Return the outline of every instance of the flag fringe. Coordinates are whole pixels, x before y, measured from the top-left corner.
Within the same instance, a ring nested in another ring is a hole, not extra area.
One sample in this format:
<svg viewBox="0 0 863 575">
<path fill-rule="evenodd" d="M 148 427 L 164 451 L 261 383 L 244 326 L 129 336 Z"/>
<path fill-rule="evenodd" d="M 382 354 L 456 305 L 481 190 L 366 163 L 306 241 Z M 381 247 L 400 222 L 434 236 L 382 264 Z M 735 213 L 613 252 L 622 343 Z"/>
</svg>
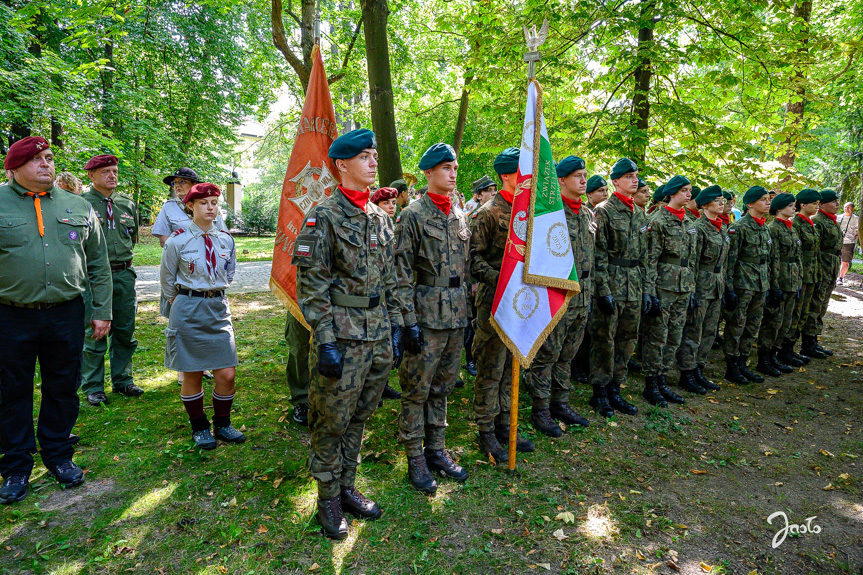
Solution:
<svg viewBox="0 0 863 575">
<path fill-rule="evenodd" d="M 286 307 L 293 317 L 303 325 L 307 330 L 311 331 L 310 327 L 306 321 L 298 305 L 285 291 L 271 275 L 269 283 L 270 290 L 279 301 Z"/>
<path fill-rule="evenodd" d="M 492 326 L 501 340 L 508 349 L 512 353 L 513 357 L 524 369 L 528 369 L 539 350 L 562 318 L 568 308 L 569 301 L 577 293 L 572 291 L 567 291 L 564 302 L 557 311 L 549 323 L 537 338 L 526 356 L 521 353 L 517 346 L 503 330 L 495 319 L 493 314 L 490 314 L 489 319 Z"/>
</svg>

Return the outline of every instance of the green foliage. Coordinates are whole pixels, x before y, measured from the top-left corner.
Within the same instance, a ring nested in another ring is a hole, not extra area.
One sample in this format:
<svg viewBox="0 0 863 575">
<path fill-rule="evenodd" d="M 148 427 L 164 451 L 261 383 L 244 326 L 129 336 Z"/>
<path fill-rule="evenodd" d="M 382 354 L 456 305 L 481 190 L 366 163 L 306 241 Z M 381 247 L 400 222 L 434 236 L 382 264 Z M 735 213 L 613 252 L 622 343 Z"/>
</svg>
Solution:
<svg viewBox="0 0 863 575">
<path fill-rule="evenodd" d="M 233 224 L 245 233 L 262 234 L 275 232 L 278 215 L 278 205 L 280 194 L 269 193 L 262 190 L 256 192 L 247 190 L 242 201 L 242 213 L 233 215 Z"/>
</svg>

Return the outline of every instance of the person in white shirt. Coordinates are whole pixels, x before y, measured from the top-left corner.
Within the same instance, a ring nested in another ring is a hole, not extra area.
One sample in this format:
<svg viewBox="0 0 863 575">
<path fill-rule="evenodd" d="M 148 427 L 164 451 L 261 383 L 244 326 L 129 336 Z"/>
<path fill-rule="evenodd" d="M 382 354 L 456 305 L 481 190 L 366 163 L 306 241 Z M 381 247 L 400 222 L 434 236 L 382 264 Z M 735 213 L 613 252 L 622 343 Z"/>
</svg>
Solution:
<svg viewBox="0 0 863 575">
<path fill-rule="evenodd" d="M 192 218 L 183 208 L 182 198 L 188 193 L 192 186 L 201 181 L 197 173 L 192 169 L 185 167 L 181 167 L 175 173 L 164 178 L 163 182 L 171 187 L 171 196 L 163 205 L 154 223 L 151 234 L 159 239 L 161 246 L 164 247 L 166 241 L 177 229 L 188 228 Z M 219 231 L 228 231 L 220 212 L 213 223 Z"/>
<path fill-rule="evenodd" d="M 854 250 L 859 238 L 859 220 L 858 216 L 854 214 L 854 205 L 851 201 L 844 204 L 844 213 L 837 218 L 837 222 L 843 235 L 843 245 L 841 251 L 841 266 L 837 284 L 842 285 L 844 277 L 848 271 L 853 258 Z"/>
</svg>

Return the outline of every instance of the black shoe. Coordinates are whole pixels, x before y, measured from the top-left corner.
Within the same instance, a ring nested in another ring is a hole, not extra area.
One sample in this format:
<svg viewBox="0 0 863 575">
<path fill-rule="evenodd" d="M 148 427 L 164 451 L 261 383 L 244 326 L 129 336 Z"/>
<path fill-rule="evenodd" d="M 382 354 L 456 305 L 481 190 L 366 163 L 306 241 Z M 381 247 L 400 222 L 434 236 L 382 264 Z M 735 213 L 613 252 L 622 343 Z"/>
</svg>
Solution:
<svg viewBox="0 0 863 575">
<path fill-rule="evenodd" d="M 646 376 L 645 381 L 645 388 L 642 395 L 645 400 L 652 405 L 664 408 L 667 408 L 667 401 L 659 391 L 657 385 L 656 376 Z"/>
<path fill-rule="evenodd" d="M 114 393 L 122 394 L 128 397 L 137 397 L 143 394 L 144 390 L 138 386 L 134 384 L 129 384 L 128 386 L 114 390 Z"/>
<path fill-rule="evenodd" d="M 680 388 L 691 393 L 702 395 L 706 395 L 707 390 L 700 385 L 696 380 L 695 375 L 695 370 L 686 370 L 680 372 L 680 378 L 678 385 Z"/>
<path fill-rule="evenodd" d="M 21 501 L 26 498 L 28 492 L 29 478 L 23 475 L 13 475 L 8 477 L 4 480 L 0 489 L 0 504 L 9 504 Z"/>
<path fill-rule="evenodd" d="M 462 388 L 465 386 L 465 382 L 461 379 L 460 378 L 456 380 L 455 384 L 455 388 Z"/>
<path fill-rule="evenodd" d="M 234 428 L 232 425 L 228 424 L 227 426 L 219 427 L 214 426 L 214 433 L 215 437 L 223 441 L 233 443 L 244 443 L 246 440 L 246 436 L 241 432 Z"/>
<path fill-rule="evenodd" d="M 491 456 L 497 463 L 508 462 L 508 453 L 502 446 L 498 440 L 494 432 L 490 431 L 479 431 L 479 445 L 480 451 L 486 455 Z"/>
<path fill-rule="evenodd" d="M 585 427 L 589 427 L 589 420 L 583 417 L 574 411 L 568 403 L 564 402 L 551 402 L 549 410 L 551 417 L 568 425 L 579 425 Z"/>
<path fill-rule="evenodd" d="M 804 365 L 803 361 L 799 359 L 793 351 L 793 345 L 791 342 L 785 341 L 779 349 L 773 351 L 776 351 L 775 357 L 778 363 L 784 364 L 793 368 L 798 368 Z"/>
<path fill-rule="evenodd" d="M 379 519 L 382 515 L 382 510 L 376 503 L 365 496 L 353 486 L 349 487 L 341 486 L 341 506 L 344 512 L 352 514 L 359 519 L 373 521 Z"/>
<path fill-rule="evenodd" d="M 695 377 L 696 381 L 699 385 L 707 390 L 712 391 L 720 391 L 720 386 L 716 384 L 704 376 L 703 371 L 703 366 L 697 366 L 695 373 Z"/>
<path fill-rule="evenodd" d="M 764 379 L 763 377 L 754 372 L 749 369 L 746 363 L 748 358 L 746 355 L 738 356 L 738 362 L 739 372 L 747 379 L 751 382 L 758 383 L 763 383 Z"/>
<path fill-rule="evenodd" d="M 775 368 L 770 360 L 770 350 L 765 348 L 759 348 L 757 351 L 758 361 L 755 368 L 757 371 L 767 376 L 776 377 L 780 376 L 782 372 Z M 744 374 L 748 376 L 742 368 L 741 370 Z"/>
<path fill-rule="evenodd" d="M 472 360 L 465 363 L 465 371 L 470 375 L 474 377 L 477 375 L 477 371 L 476 362 Z"/>
<path fill-rule="evenodd" d="M 70 433 L 68 437 L 68 439 L 73 445 L 79 443 L 80 439 L 78 435 Z"/>
<path fill-rule="evenodd" d="M 293 408 L 292 413 L 292 417 L 293 421 L 299 424 L 304 426 L 308 426 L 308 415 L 309 405 L 302 403 L 297 403 Z"/>
<path fill-rule="evenodd" d="M 638 411 L 636 406 L 633 405 L 626 401 L 620 394 L 620 384 L 612 383 L 607 386 L 608 403 L 615 411 L 630 415 L 636 415 Z"/>
<path fill-rule="evenodd" d="M 601 385 L 593 385 L 593 394 L 588 404 L 593 408 L 595 412 L 603 417 L 609 418 L 614 416 L 614 410 L 608 402 L 606 386 Z"/>
<path fill-rule="evenodd" d="M 318 511 L 317 515 L 322 526 L 322 530 L 325 536 L 330 539 L 341 540 L 345 539 L 348 535 L 348 525 L 342 509 L 340 495 L 329 499 L 318 499 L 317 504 Z"/>
<path fill-rule="evenodd" d="M 717 334 L 711 349 L 719 349 L 723 347 L 724 343 L 724 337 L 721 335 Z"/>
<path fill-rule="evenodd" d="M 740 362 L 738 356 L 726 356 L 726 368 L 725 379 L 729 382 L 744 385 L 750 383 L 750 380 L 743 375 L 740 370 Z"/>
<path fill-rule="evenodd" d="M 393 388 L 388 384 L 386 384 L 383 391 L 382 398 L 391 400 L 400 399 L 402 395 L 401 393 Z"/>
<path fill-rule="evenodd" d="M 773 367 L 782 373 L 787 374 L 791 373 L 794 371 L 793 367 L 782 362 L 778 358 L 779 348 L 774 348 L 770 350 L 768 357 L 770 362 Z"/>
<path fill-rule="evenodd" d="M 85 476 L 82 470 L 70 460 L 59 464 L 50 470 L 53 476 L 63 488 L 69 488 L 81 485 L 85 480 Z"/>
<path fill-rule="evenodd" d="M 535 448 L 534 443 L 518 434 L 516 436 L 516 452 L 526 453 L 533 452 Z M 495 435 L 500 443 L 503 445 L 508 445 L 510 430 L 510 425 L 498 425 L 495 429 Z"/>
<path fill-rule="evenodd" d="M 833 356 L 834 352 L 826 348 L 825 348 L 818 343 L 816 337 L 816 341 L 815 345 L 816 349 L 822 353 L 827 355 L 828 356 Z"/>
<path fill-rule="evenodd" d="M 667 384 L 665 374 L 656 376 L 656 387 L 660 394 L 670 403 L 682 404 L 686 403 L 685 399 L 673 391 Z"/>
<path fill-rule="evenodd" d="M 217 443 L 209 428 L 202 430 L 194 431 L 192 435 L 193 440 L 196 446 L 205 450 L 211 450 L 217 448 Z"/>
<path fill-rule="evenodd" d="M 427 465 L 430 470 L 439 472 L 446 476 L 459 482 L 463 482 L 467 480 L 469 476 L 468 472 L 454 461 L 449 453 L 446 449 L 436 450 L 425 448 L 424 455 Z"/>
<path fill-rule="evenodd" d="M 642 373 L 642 366 L 639 362 L 632 358 L 630 358 L 627 364 L 627 368 L 628 372 L 633 373 Z"/>
<path fill-rule="evenodd" d="M 534 408 L 529 419 L 536 429 L 545 435 L 554 438 L 562 436 L 563 432 L 558 424 L 553 420 L 548 409 L 540 409 L 538 410 Z"/>
<path fill-rule="evenodd" d="M 102 404 L 109 405 L 109 401 L 106 394 L 102 391 L 98 391 L 87 395 L 87 400 L 90 405 L 94 406 L 98 406 Z"/>
<path fill-rule="evenodd" d="M 829 356 L 818 349 L 819 347 L 817 344 L 817 337 L 804 335 L 802 338 L 801 355 L 811 358 L 823 359 Z"/>
<path fill-rule="evenodd" d="M 428 495 L 432 495 L 436 492 L 437 486 L 436 482 L 428 466 L 428 462 L 423 454 L 415 457 L 407 457 L 409 478 L 413 486 L 419 491 Z"/>
</svg>

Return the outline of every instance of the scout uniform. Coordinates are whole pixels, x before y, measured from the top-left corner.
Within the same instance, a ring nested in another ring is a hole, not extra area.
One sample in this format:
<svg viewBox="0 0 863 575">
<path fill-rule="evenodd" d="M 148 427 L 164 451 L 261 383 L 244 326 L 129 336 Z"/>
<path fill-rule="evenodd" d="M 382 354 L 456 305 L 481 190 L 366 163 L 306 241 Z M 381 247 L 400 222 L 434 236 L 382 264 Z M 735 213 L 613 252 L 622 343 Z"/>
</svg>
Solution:
<svg viewBox="0 0 863 575">
<path fill-rule="evenodd" d="M 821 278 L 813 297 L 807 322 L 814 327 L 816 335 L 814 347 L 823 354 L 833 355 L 833 352 L 820 346 L 817 341 L 817 335 L 821 335 L 823 328 L 823 320 L 826 314 L 830 298 L 836 283 L 841 265 L 841 253 L 843 241 L 843 235 L 838 225 L 836 215 L 822 210 L 811 219 L 819 232 L 820 244 L 819 258 L 821 267 Z M 821 190 L 821 204 L 837 200 L 838 196 L 834 190 Z"/>
<path fill-rule="evenodd" d="M 97 340 L 92 338 L 92 327 L 87 326 L 83 346 L 82 389 L 91 404 L 108 403 L 104 394 L 105 372 L 105 354 L 109 348 L 112 391 L 129 396 L 138 396 L 144 391 L 132 382 L 132 357 L 137 347 L 137 341 L 134 336 L 137 299 L 135 288 L 136 273 L 132 267 L 133 249 L 138 240 L 138 222 L 136 206 L 130 198 L 116 191 L 107 197 L 92 187 L 81 196 L 91 204 L 100 223 L 105 240 L 112 273 L 113 293 L 113 320 L 108 338 Z M 92 157 L 85 166 L 85 170 L 94 170 L 102 167 L 117 165 L 117 157 L 109 155 Z"/>
<path fill-rule="evenodd" d="M 574 201 L 562 195 L 565 215 L 573 254 L 576 258 L 576 268 L 580 292 L 571 298 L 564 315 L 540 348 L 525 375 L 525 379 L 532 401 L 531 421 L 537 429 L 552 437 L 558 437 L 563 433 L 553 418 L 569 425 L 588 426 L 588 420 L 574 412 L 569 404 L 569 396 L 571 388 L 571 363 L 582 341 L 586 328 L 590 301 L 594 252 L 594 235 L 595 223 L 589 210 L 580 199 Z M 565 178 L 575 171 L 586 169 L 584 160 L 575 156 L 568 156 L 557 165 L 556 172 L 558 178 Z"/>
<path fill-rule="evenodd" d="M 0 347 L 4 356 L 0 366 L 0 454 L 0 474 L 5 480 L 0 491 L 0 503 L 11 503 L 25 498 L 36 449 L 33 420 L 33 373 L 38 358 L 42 378 L 38 433 L 42 460 L 46 468 L 67 488 L 84 482 L 83 472 L 72 463 L 73 445 L 70 434 L 77 419 L 79 402 L 76 390 L 80 375 L 81 350 L 84 344 L 84 304 L 81 296 L 89 289 L 92 294 L 92 319 L 111 321 L 111 281 L 104 237 L 92 207 L 80 197 L 55 187 L 37 193 L 24 187 L 13 177 L 11 183 L 0 186 L 0 287 Z M 16 170 L 50 147 L 42 137 L 27 137 L 11 145 L 4 163 L 5 170 Z"/>
<path fill-rule="evenodd" d="M 809 321 L 809 312 L 813 305 L 813 298 L 821 278 L 820 245 L 821 239 L 818 229 L 812 219 L 798 213 L 794 219 L 793 226 L 796 230 L 801 241 L 800 261 L 802 286 L 800 298 L 796 300 L 790 329 L 783 344 L 783 351 L 791 354 L 805 363 L 810 356 L 821 359 L 827 356 L 816 349 L 817 333 L 814 321 Z M 813 189 L 804 189 L 797 194 L 796 201 L 798 206 L 820 202 L 820 193 Z M 800 355 L 794 353 L 794 345 L 802 337 L 803 343 Z"/>
<path fill-rule="evenodd" d="M 188 229 L 192 218 L 184 211 L 182 200 L 177 198 L 169 198 L 163 205 L 154 223 L 151 234 L 155 236 L 169 236 L 178 229 Z M 228 230 L 220 213 L 212 223 L 218 230 L 227 232 Z"/>
</svg>

